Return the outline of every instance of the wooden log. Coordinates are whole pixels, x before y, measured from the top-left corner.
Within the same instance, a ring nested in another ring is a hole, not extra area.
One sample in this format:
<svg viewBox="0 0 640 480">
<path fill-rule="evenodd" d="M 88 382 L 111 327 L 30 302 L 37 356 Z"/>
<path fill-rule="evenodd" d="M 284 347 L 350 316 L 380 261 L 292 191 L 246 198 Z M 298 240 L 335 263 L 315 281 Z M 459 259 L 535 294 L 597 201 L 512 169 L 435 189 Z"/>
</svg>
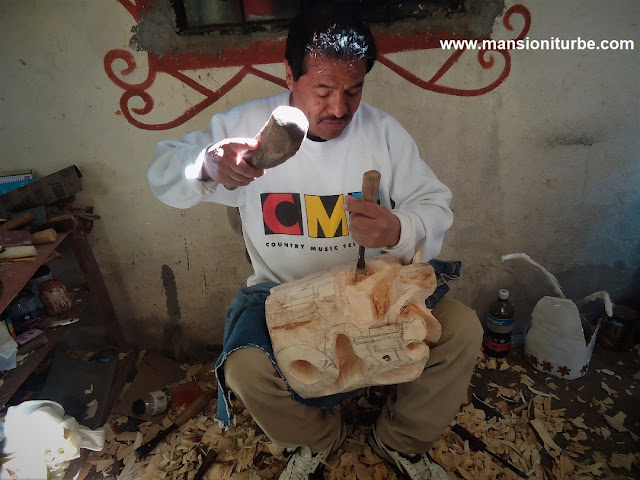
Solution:
<svg viewBox="0 0 640 480">
<path fill-rule="evenodd" d="M 266 319 L 277 364 L 292 388 L 304 399 L 349 391 L 366 386 L 402 383 L 413 380 L 421 374 L 429 357 L 429 347 L 437 343 L 441 335 L 441 325 L 425 305 L 425 300 L 435 291 L 436 279 L 433 269 L 428 263 L 415 263 L 403 266 L 400 261 L 388 254 L 367 259 L 367 277 L 355 280 L 353 263 L 337 266 L 328 271 L 312 275 L 273 288 L 266 302 Z"/>
<path fill-rule="evenodd" d="M 33 222 L 36 218 L 35 214 L 30 211 L 9 220 L 0 226 L 0 230 L 6 231 L 9 230 L 14 230 L 28 225 Z"/>
<path fill-rule="evenodd" d="M 67 231 L 72 230 L 76 227 L 77 223 L 73 215 L 68 213 L 61 215 L 48 219 L 46 226 L 48 228 L 52 228 L 59 233 Z"/>
<path fill-rule="evenodd" d="M 24 258 L 35 258 L 37 251 L 35 246 L 17 246 L 13 247 L 7 247 L 4 251 L 0 253 L 0 260 L 10 260 Z"/>
<path fill-rule="evenodd" d="M 54 242 L 57 238 L 57 233 L 54 228 L 50 228 L 35 233 L 31 235 L 31 240 L 33 245 L 37 245 Z"/>
</svg>

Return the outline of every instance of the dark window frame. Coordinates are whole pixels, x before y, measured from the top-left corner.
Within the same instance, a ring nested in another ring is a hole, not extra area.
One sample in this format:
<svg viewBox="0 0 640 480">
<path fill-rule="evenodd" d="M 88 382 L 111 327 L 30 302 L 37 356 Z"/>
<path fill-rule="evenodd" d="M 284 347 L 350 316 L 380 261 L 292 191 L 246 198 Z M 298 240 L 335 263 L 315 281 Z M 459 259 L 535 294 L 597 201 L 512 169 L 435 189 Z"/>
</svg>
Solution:
<svg viewBox="0 0 640 480">
<path fill-rule="evenodd" d="M 358 3 L 366 6 L 365 17 L 369 23 L 389 25 L 394 22 L 399 21 L 419 20 L 433 16 L 437 14 L 445 18 L 453 14 L 461 14 L 466 13 L 464 0 L 431 0 L 394 2 L 387 0 L 362 0 L 355 2 L 351 0 L 334 0 L 334 3 Z M 287 27 L 292 17 L 247 21 L 243 0 L 238 1 L 242 17 L 241 22 L 233 22 L 203 25 L 189 25 L 185 3 L 190 0 L 171 0 L 171 4 L 175 13 L 177 32 L 182 35 L 201 35 L 212 32 L 217 32 L 223 34 L 245 34 Z M 299 0 L 299 8 L 318 3 L 311 0 Z M 411 12 L 402 11 L 408 6 L 414 6 Z"/>
</svg>

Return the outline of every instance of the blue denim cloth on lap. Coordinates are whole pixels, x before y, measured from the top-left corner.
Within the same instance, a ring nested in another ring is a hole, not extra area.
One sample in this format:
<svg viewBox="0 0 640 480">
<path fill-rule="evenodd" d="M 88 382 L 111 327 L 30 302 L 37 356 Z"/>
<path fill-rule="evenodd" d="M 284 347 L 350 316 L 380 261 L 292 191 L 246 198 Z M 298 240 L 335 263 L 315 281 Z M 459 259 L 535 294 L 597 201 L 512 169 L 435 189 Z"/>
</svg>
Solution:
<svg viewBox="0 0 640 480">
<path fill-rule="evenodd" d="M 229 354 L 240 348 L 253 347 L 259 348 L 267 353 L 273 364 L 278 375 L 285 379 L 276 363 L 266 323 L 265 308 L 265 302 L 272 288 L 279 284 L 271 282 L 266 282 L 249 287 L 241 289 L 236 296 L 227 314 L 224 333 L 223 346 L 223 351 L 217 361 L 215 369 L 218 389 L 218 401 L 216 418 L 226 425 L 233 425 L 233 418 L 230 406 L 229 391 L 225 384 L 223 364 Z M 290 389 L 293 398 L 301 403 L 318 408 L 329 408 L 356 394 L 358 390 L 351 392 L 338 394 L 312 399 L 304 399 Z"/>
<path fill-rule="evenodd" d="M 427 308 L 433 309 L 436 304 L 450 289 L 447 283 L 450 280 L 459 279 L 461 272 L 461 261 L 443 261 L 435 259 L 429 262 L 434 269 L 437 280 L 437 286 L 434 292 L 425 302 Z"/>
<path fill-rule="evenodd" d="M 230 392 L 225 383 L 224 376 L 224 363 L 229 354 L 238 349 L 249 347 L 259 348 L 267 353 L 278 375 L 284 379 L 275 359 L 266 322 L 265 309 L 265 302 L 272 288 L 279 284 L 272 282 L 266 282 L 249 287 L 242 288 L 237 294 L 227 313 L 223 339 L 223 350 L 216 363 L 215 369 L 218 392 L 217 413 L 215 417 L 227 426 L 235 426 L 230 403 Z M 448 292 L 449 288 L 445 283 L 441 283 L 441 279 L 449 279 L 458 278 L 460 273 L 460 262 L 445 262 L 434 260 L 430 262 L 434 268 L 440 284 L 426 302 L 427 308 L 431 308 Z M 348 392 L 310 399 L 305 399 L 301 397 L 289 387 L 293 398 L 302 404 L 323 409 L 332 407 L 357 394 L 360 389 Z"/>
</svg>

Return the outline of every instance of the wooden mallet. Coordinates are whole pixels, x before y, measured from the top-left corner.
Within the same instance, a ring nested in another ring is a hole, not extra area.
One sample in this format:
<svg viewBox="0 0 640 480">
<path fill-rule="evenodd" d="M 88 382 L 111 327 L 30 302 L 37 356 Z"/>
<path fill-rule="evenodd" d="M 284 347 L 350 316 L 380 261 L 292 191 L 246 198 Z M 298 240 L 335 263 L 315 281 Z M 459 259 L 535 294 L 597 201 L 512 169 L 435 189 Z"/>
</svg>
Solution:
<svg viewBox="0 0 640 480">
<path fill-rule="evenodd" d="M 249 150 L 244 153 L 242 158 L 250 165 L 258 169 L 265 169 L 272 168 L 283 163 L 297 153 L 308 131 L 309 123 L 303 112 L 295 107 L 287 106 L 279 106 L 272 113 L 269 119 L 257 135 L 258 147 L 253 150 Z M 224 185 L 229 190 L 233 190 L 237 187 Z"/>
</svg>

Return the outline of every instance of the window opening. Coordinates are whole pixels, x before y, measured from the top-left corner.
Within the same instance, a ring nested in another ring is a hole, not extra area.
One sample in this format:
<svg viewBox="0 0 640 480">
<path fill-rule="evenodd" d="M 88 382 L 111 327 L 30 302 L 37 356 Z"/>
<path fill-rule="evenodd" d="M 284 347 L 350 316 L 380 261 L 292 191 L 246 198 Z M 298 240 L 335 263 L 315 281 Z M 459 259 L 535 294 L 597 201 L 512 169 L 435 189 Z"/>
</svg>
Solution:
<svg viewBox="0 0 640 480">
<path fill-rule="evenodd" d="M 171 0 L 176 16 L 178 32 L 184 35 L 195 35 L 209 32 L 230 33 L 246 33 L 286 27 L 299 9 L 317 2 L 309 0 Z M 431 0 L 394 2 L 386 0 L 361 0 L 357 2 L 350 0 L 335 0 L 335 4 L 360 4 L 364 6 L 366 20 L 372 24 L 381 23 L 386 25 L 399 20 L 420 19 L 437 15 L 445 18 L 451 15 L 465 12 L 463 0 Z"/>
</svg>

